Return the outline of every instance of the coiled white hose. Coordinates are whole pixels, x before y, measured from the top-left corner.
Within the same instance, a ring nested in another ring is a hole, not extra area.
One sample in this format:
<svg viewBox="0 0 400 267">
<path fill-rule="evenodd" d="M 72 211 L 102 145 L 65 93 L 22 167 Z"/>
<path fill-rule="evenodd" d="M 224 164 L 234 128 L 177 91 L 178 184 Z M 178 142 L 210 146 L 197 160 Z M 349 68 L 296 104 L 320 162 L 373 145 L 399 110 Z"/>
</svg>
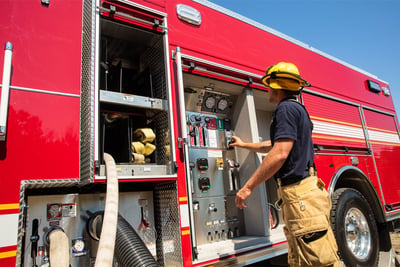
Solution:
<svg viewBox="0 0 400 267">
<path fill-rule="evenodd" d="M 115 162 L 111 155 L 104 153 L 104 159 L 106 167 L 107 187 L 105 207 L 102 227 L 97 254 L 96 258 L 95 267 L 111 267 L 113 262 L 115 242 L 116 232 L 117 232 L 118 210 L 118 201 L 119 195 L 118 184 L 118 180 Z"/>
</svg>

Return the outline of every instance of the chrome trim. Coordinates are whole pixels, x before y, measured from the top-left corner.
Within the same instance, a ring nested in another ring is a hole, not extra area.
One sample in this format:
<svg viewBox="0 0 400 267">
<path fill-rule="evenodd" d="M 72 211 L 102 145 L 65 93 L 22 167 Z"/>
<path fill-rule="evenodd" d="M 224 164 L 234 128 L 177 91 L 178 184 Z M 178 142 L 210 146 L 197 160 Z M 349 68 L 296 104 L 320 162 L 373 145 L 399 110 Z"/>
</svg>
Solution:
<svg viewBox="0 0 400 267">
<path fill-rule="evenodd" d="M 384 207 L 384 203 L 382 203 L 379 199 L 379 197 L 374 189 L 374 187 L 372 183 L 368 177 L 363 171 L 358 168 L 354 166 L 347 165 L 342 167 L 335 172 L 328 187 L 328 192 L 331 197 L 333 195 L 335 186 L 337 182 L 343 173 L 350 170 L 356 172 L 361 175 L 362 180 L 368 183 L 369 187 L 375 192 L 375 196 L 374 196 L 378 201 L 382 214 L 383 216 L 385 211 Z"/>
<path fill-rule="evenodd" d="M 155 26 L 156 24 L 156 23 L 141 19 L 125 13 L 123 12 L 115 11 L 115 15 L 116 14 L 123 17 L 137 21 L 151 26 Z M 111 10 L 100 6 L 98 6 L 97 9 L 101 11 L 111 12 Z M 161 25 L 157 25 L 157 27 L 162 28 L 164 30 L 168 29 L 166 27 Z"/>
<path fill-rule="evenodd" d="M 165 72 L 167 85 L 166 91 L 167 89 L 167 98 L 169 111 L 170 129 L 170 141 L 171 139 L 170 146 L 171 146 L 170 151 L 171 149 L 172 162 L 176 162 L 176 155 L 175 136 L 175 132 L 173 128 L 175 125 L 174 117 L 173 112 L 172 92 L 170 63 L 169 44 L 168 34 L 168 30 L 166 30 L 165 29 L 163 41 L 164 39 L 165 66 L 166 74 Z M 163 22 L 166 28 L 167 29 L 168 27 L 167 22 L 167 18 L 165 17 Z"/>
<path fill-rule="evenodd" d="M 382 186 L 380 181 L 380 177 L 377 166 L 375 158 L 375 156 L 372 150 L 371 149 L 372 153 L 372 157 L 375 170 L 379 186 L 380 191 L 382 198 L 383 206 L 387 205 L 386 204 L 385 199 L 385 195 L 384 195 Z"/>
<path fill-rule="evenodd" d="M 371 111 L 375 111 L 375 112 L 390 116 L 395 117 L 395 114 L 393 113 L 387 112 L 374 108 L 363 105 L 360 106 L 363 108 Z"/>
<path fill-rule="evenodd" d="M 0 106 L 0 141 L 4 141 L 6 137 L 7 129 L 7 123 L 9 104 L 9 100 L 10 84 L 11 74 L 12 62 L 13 46 L 11 42 L 6 42 L 5 46 L 4 59 L 2 82 L 3 85 L 1 93 Z"/>
<path fill-rule="evenodd" d="M 359 108 L 360 104 L 353 102 L 342 99 L 335 97 L 331 96 L 318 92 L 305 88 L 301 91 L 308 93 L 309 93 L 316 96 L 322 97 L 326 99 L 336 101 L 345 104 L 351 105 Z"/>
<path fill-rule="evenodd" d="M 54 91 L 39 89 L 30 88 L 17 86 L 10 86 L 10 89 L 17 90 L 32 92 L 41 93 L 47 94 L 64 96 L 73 97 L 80 97 L 80 94 L 76 94 L 66 93 Z M 1 87 L 3 87 L 1 83 L 0 86 Z"/>
<path fill-rule="evenodd" d="M 216 267 L 229 266 L 245 266 L 273 258 L 288 253 L 288 244 L 289 243 L 285 242 L 280 244 L 275 244 L 262 249 L 257 249 L 253 251 L 246 253 L 241 254 L 234 257 L 229 257 L 225 259 L 221 259 L 217 262 L 211 264 Z"/>
<path fill-rule="evenodd" d="M 93 142 L 94 148 L 94 161 L 97 162 L 99 161 L 100 147 L 99 119 L 99 101 L 100 97 L 99 86 L 99 64 L 95 64 L 100 61 L 100 15 L 98 11 L 96 11 L 94 17 L 95 24 L 94 29 L 94 33 L 92 33 L 92 45 L 95 55 L 92 64 L 92 68 L 91 77 L 95 77 L 93 83 L 93 88 L 90 89 L 94 91 L 94 102 L 90 104 L 92 104 L 91 110 L 95 109 L 94 110 L 94 138 Z M 102 0 L 98 0 L 98 6 L 100 6 Z M 95 2 L 97 1 L 92 1 Z"/>
<path fill-rule="evenodd" d="M 167 14 L 163 12 L 156 10 L 140 4 L 135 3 L 129 0 L 118 0 L 118 2 L 120 2 L 136 8 L 144 10 L 152 13 L 163 17 L 167 17 Z"/>
<path fill-rule="evenodd" d="M 362 175 L 364 179 L 369 181 L 368 177 L 358 168 L 353 166 L 348 166 L 350 165 L 346 166 L 345 166 L 337 170 L 333 176 L 330 183 L 328 187 L 328 191 L 331 196 L 333 195 L 335 186 L 341 175 L 345 172 L 351 170 L 355 171 Z M 372 184 L 371 185 L 372 187 Z"/>
<path fill-rule="evenodd" d="M 260 23 L 218 5 L 210 2 L 206 0 L 191 0 L 193 1 L 210 8 L 220 12 L 260 29 L 275 35 L 304 48 L 334 61 L 350 68 L 356 71 L 387 84 L 387 82 L 368 72 L 346 62 L 330 55 L 315 48 L 307 44 L 300 41 L 280 32 Z"/>
<path fill-rule="evenodd" d="M 181 57 L 186 59 L 188 60 L 192 60 L 196 62 L 202 63 L 208 65 L 226 70 L 227 70 L 245 75 L 257 78 L 257 79 L 261 79 L 262 77 L 262 75 L 258 75 L 250 72 L 245 71 L 232 67 L 210 61 L 193 56 L 192 56 L 185 54 L 181 54 Z M 203 69 L 200 70 L 204 71 Z"/>
<path fill-rule="evenodd" d="M 179 113 L 181 124 L 181 137 L 184 141 L 188 137 L 186 121 L 185 97 L 184 95 L 183 72 L 181 60 L 183 56 L 181 53 L 180 47 L 177 47 L 175 56 L 176 64 L 176 69 L 178 88 L 178 96 L 180 115 Z M 189 161 L 189 148 L 187 142 L 183 142 L 183 147 L 185 166 L 186 185 L 188 204 L 188 208 L 190 224 L 190 229 L 191 241 L 192 249 L 197 246 L 194 221 L 193 206 L 191 182 L 191 173 Z"/>
<path fill-rule="evenodd" d="M 373 150 L 371 145 L 370 142 L 371 141 L 369 135 L 369 133 L 367 127 L 366 121 L 363 110 L 361 106 L 358 107 L 358 108 L 360 120 L 361 120 L 362 127 L 364 134 L 364 138 L 366 142 L 368 149 L 370 149 L 370 150 L 373 155 Z"/>
<path fill-rule="evenodd" d="M 391 221 L 395 220 L 400 219 L 400 210 L 398 209 L 389 213 L 389 211 L 386 215 L 386 221 Z"/>
<path fill-rule="evenodd" d="M 201 68 L 195 67 L 193 68 L 204 73 L 213 74 L 218 76 L 227 78 L 241 82 L 243 82 L 247 83 L 250 81 L 242 79 L 227 75 L 211 71 Z M 265 86 L 262 84 L 253 82 L 250 84 L 254 84 L 260 86 Z M 188 68 L 191 68 L 191 66 L 182 64 L 184 65 L 181 65 Z"/>
<path fill-rule="evenodd" d="M 363 157 L 371 157 L 371 155 L 369 154 L 365 154 L 349 153 L 345 153 L 347 154 L 341 153 L 336 153 L 326 152 L 328 153 L 320 152 L 314 152 L 315 155 L 330 156 L 347 156 L 352 157 L 350 156 Z"/>
</svg>

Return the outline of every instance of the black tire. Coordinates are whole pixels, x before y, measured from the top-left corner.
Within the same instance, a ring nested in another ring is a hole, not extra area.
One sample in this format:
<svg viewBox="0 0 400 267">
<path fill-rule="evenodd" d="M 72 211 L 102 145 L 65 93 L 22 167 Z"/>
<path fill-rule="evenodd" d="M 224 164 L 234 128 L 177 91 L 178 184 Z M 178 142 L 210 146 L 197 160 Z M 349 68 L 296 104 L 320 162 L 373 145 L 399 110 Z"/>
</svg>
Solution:
<svg viewBox="0 0 400 267">
<path fill-rule="evenodd" d="M 331 221 L 333 230 L 335 235 L 339 250 L 340 256 L 346 266 L 368 267 L 377 266 L 379 258 L 379 239 L 377 225 L 372 211 L 367 201 L 359 191 L 349 188 L 341 188 L 334 192 L 332 202 Z"/>
</svg>

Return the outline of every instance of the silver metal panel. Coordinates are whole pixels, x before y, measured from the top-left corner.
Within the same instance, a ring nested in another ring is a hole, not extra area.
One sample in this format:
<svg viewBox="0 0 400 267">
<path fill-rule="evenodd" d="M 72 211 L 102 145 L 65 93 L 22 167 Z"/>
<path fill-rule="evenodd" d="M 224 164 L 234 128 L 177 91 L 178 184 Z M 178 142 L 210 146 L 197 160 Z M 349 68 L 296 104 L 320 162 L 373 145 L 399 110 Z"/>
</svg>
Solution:
<svg viewBox="0 0 400 267">
<path fill-rule="evenodd" d="M 167 169 L 166 165 L 159 165 L 149 164 L 137 165 L 129 164 L 123 165 L 125 164 L 119 164 L 121 165 L 116 165 L 117 173 L 118 177 L 123 176 L 128 177 L 135 178 L 135 176 L 139 176 L 156 177 L 160 176 L 167 175 Z M 105 176 L 106 174 L 106 170 L 105 165 L 101 165 L 100 168 L 100 176 Z"/>
<path fill-rule="evenodd" d="M 218 197 L 213 197 L 193 199 L 196 204 L 197 208 L 194 212 L 194 216 L 196 233 L 196 237 L 197 245 L 205 244 L 210 243 L 222 241 L 228 239 L 228 225 L 225 214 L 225 200 L 223 196 Z M 230 230 L 234 232 L 234 229 Z"/>
<path fill-rule="evenodd" d="M 194 191 L 193 192 L 195 197 L 201 198 L 205 197 L 206 198 L 212 196 L 224 196 L 223 170 L 218 170 L 216 163 L 216 157 L 209 157 L 209 149 L 197 149 L 191 148 L 189 152 L 189 158 L 190 162 L 194 162 L 196 166 L 192 170 L 192 175 Z M 204 158 L 208 159 L 208 170 L 200 171 L 196 162 L 200 158 Z M 209 178 L 210 182 L 210 188 L 207 190 L 201 190 L 199 187 L 199 178 Z M 222 158 L 222 151 L 220 151 L 221 156 Z"/>
<path fill-rule="evenodd" d="M 83 239 L 86 244 L 87 250 L 81 255 L 74 253 L 71 247 L 70 256 L 70 263 L 72 267 L 77 266 L 90 266 L 90 260 L 96 257 L 98 242 L 90 238 L 86 231 L 86 220 L 88 216 L 87 211 L 94 212 L 104 210 L 105 200 L 105 194 L 77 194 L 57 195 L 35 196 L 29 196 L 27 200 L 28 207 L 26 222 L 26 229 L 24 262 L 26 266 L 32 266 L 31 252 L 30 247 L 31 243 L 30 238 L 32 231 L 32 221 L 37 218 L 39 223 L 38 232 L 39 236 L 38 247 L 40 252 L 43 252 L 43 256 L 38 256 L 35 263 L 40 266 L 46 262 L 45 241 L 45 233 L 53 226 L 61 227 L 69 238 L 70 242 L 75 239 Z M 136 231 L 142 239 L 152 254 L 156 257 L 156 233 L 154 215 L 153 193 L 150 191 L 138 192 L 120 193 L 119 198 L 119 212 L 130 224 Z M 61 216 L 55 219 L 48 219 L 48 204 L 56 204 L 62 206 L 62 212 Z M 141 226 L 142 217 L 150 224 L 148 228 Z"/>
<path fill-rule="evenodd" d="M 157 232 L 157 253 L 160 266 L 171 266 L 178 267 L 183 266 L 181 243 L 181 238 L 180 225 L 178 222 L 179 215 L 178 204 L 178 199 L 176 182 L 168 182 L 156 186 L 154 192 L 155 221 L 155 225 Z"/>
<path fill-rule="evenodd" d="M 95 0 L 83 0 L 82 37 L 81 73 L 81 78 L 80 129 L 80 180 L 85 183 L 92 181 L 94 176 L 94 129 L 95 99 L 94 101 L 95 85 L 94 81 L 95 73 L 95 57 L 94 59 L 95 39 L 96 33 L 94 24 L 96 20 L 95 7 Z"/>
<path fill-rule="evenodd" d="M 106 103 L 118 104 L 131 106 L 143 108 L 148 108 L 164 110 L 168 109 L 167 101 L 160 99 L 141 96 L 128 94 L 124 94 L 110 91 L 100 90 L 100 101 Z"/>
</svg>

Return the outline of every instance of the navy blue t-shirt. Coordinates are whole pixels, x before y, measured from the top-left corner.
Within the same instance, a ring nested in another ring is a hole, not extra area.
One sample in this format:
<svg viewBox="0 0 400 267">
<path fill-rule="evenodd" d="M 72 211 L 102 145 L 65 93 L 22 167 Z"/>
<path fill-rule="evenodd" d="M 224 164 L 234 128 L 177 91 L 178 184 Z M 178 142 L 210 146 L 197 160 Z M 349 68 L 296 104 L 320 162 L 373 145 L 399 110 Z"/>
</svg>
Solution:
<svg viewBox="0 0 400 267">
<path fill-rule="evenodd" d="M 309 176 L 309 162 L 312 156 L 312 163 L 314 155 L 311 133 L 311 122 L 307 112 L 301 104 L 288 98 L 281 101 L 274 112 L 270 131 L 272 146 L 278 139 L 287 138 L 294 140 L 294 143 L 290 154 L 281 168 L 275 175 L 276 178 L 280 178 L 283 180 L 287 178 L 291 179 L 301 179 Z"/>
</svg>

